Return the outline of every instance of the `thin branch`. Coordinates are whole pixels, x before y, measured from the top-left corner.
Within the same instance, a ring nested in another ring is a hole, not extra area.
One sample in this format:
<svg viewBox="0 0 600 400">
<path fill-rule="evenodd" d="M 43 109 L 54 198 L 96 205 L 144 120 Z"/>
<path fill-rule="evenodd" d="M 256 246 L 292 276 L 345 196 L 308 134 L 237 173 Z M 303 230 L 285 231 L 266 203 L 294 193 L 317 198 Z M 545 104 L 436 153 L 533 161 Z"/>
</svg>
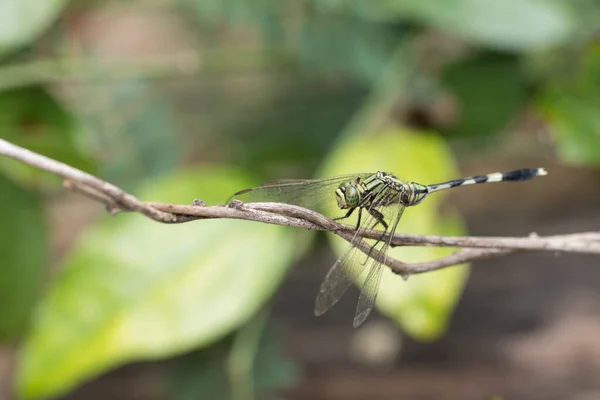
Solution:
<svg viewBox="0 0 600 400">
<path fill-rule="evenodd" d="M 119 204 L 111 198 L 103 193 L 91 187 L 67 179 L 63 181 L 63 187 L 64 187 L 76 193 L 81 194 L 98 202 L 105 204 L 107 210 L 111 215 L 115 215 L 122 211 L 123 211 Z"/>
<path fill-rule="evenodd" d="M 168 223 L 174 221 L 174 215 L 160 211 L 150 206 L 115 186 L 92 175 L 63 163 L 33 152 L 0 139 L 0 154 L 2 154 L 24 163 L 52 173 L 74 182 L 78 182 L 78 187 L 86 186 L 109 197 L 114 202 L 111 206 L 116 205 L 124 210 L 135 211 L 139 212 L 155 220 Z M 97 196 L 94 200 L 100 200 Z"/>
<path fill-rule="evenodd" d="M 192 205 L 145 202 L 115 186 L 94 176 L 65 164 L 20 147 L 0 139 L 0 153 L 14 159 L 65 178 L 64 186 L 105 205 L 111 214 L 127 211 L 140 213 L 156 221 L 164 223 L 182 223 L 195 220 L 220 218 L 239 219 L 312 230 L 330 231 L 350 242 L 355 234 L 354 227 L 338 223 L 314 211 L 293 205 L 278 203 L 243 203 L 235 199 L 230 205 L 212 206 L 208 207 L 197 201 Z M 394 272 L 404 276 L 435 270 L 479 259 L 501 256 L 518 251 L 544 251 L 595 254 L 600 254 L 600 232 L 586 232 L 542 237 L 532 233 L 527 237 L 474 237 L 426 236 L 397 234 L 392 237 L 392 246 L 423 246 L 456 247 L 462 249 L 446 257 L 432 261 L 409 264 L 403 263 L 371 248 L 368 242 L 361 240 L 356 244 L 359 249 L 389 266 Z M 363 239 L 380 238 L 381 232 L 376 230 L 366 230 L 360 234 Z"/>
<path fill-rule="evenodd" d="M 412 264 L 408 265 L 406 275 L 422 273 L 437 270 L 451 266 L 458 265 L 477 260 L 491 258 L 510 254 L 517 251 L 512 249 L 503 249 L 489 248 L 485 249 L 465 248 L 450 255 L 437 260 Z"/>
</svg>

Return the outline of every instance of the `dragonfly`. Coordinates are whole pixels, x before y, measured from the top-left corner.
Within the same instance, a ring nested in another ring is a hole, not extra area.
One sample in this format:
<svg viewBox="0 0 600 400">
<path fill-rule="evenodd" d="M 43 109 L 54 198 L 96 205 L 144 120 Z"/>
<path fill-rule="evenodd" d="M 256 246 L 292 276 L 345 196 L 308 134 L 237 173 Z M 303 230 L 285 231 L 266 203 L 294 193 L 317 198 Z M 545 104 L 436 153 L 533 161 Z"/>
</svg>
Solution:
<svg viewBox="0 0 600 400">
<path fill-rule="evenodd" d="M 260 186 L 242 190 L 231 196 L 247 202 L 275 202 L 291 204 L 317 211 L 325 204 L 335 201 L 341 214 L 332 220 L 344 221 L 354 214 L 357 220 L 350 245 L 329 270 L 321 285 L 316 298 L 314 312 L 318 316 L 324 314 L 339 300 L 354 281 L 363 278 L 353 323 L 355 328 L 361 325 L 367 318 L 374 307 L 384 268 L 388 249 L 404 210 L 408 207 L 419 204 L 431 193 L 452 188 L 469 185 L 495 182 L 518 181 L 525 181 L 548 174 L 544 168 L 528 168 L 505 172 L 499 172 L 447 181 L 442 183 L 425 185 L 414 182 L 404 182 L 391 173 L 384 172 L 348 174 L 330 178 L 306 180 L 278 180 L 266 182 Z M 358 246 L 363 238 L 362 231 L 375 229 L 381 233 L 380 237 L 369 241 L 370 250 L 365 254 Z M 374 253 L 384 257 L 375 257 Z"/>
</svg>

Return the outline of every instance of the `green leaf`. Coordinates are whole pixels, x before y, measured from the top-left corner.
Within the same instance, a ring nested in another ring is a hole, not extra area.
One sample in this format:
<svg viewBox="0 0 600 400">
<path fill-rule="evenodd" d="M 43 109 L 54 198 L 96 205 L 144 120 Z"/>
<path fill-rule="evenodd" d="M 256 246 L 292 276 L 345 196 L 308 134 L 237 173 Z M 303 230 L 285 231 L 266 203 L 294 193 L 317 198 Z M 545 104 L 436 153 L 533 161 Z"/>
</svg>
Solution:
<svg viewBox="0 0 600 400">
<path fill-rule="evenodd" d="M 577 21 L 568 7 L 559 1 L 545 0 L 507 0 L 503 1 L 487 0 L 431 0 L 427 1 L 409 0 L 382 0 L 367 2 L 360 0 L 342 0 L 334 2 L 327 0 L 314 0 L 330 9 L 341 11 L 351 8 L 356 14 L 387 21 L 400 21 L 409 20 L 422 23 L 430 27 L 459 36 L 480 44 L 497 48 L 521 51 L 555 46 L 566 41 L 577 27 Z"/>
<path fill-rule="evenodd" d="M 37 197 L 17 186 L 0 174 L 0 222 L 0 254 L 2 255 L 0 265 L 0 310 L 2 310 L 0 321 L 0 341 L 22 332 L 29 320 L 32 306 L 37 295 L 40 278 L 47 255 L 47 236 L 44 218 L 41 205 Z"/>
<path fill-rule="evenodd" d="M 0 2 L 0 54 L 31 41 L 49 26 L 66 4 L 66 0 L 46 0 L 42 1 L 34 0 L 4 0 Z"/>
<path fill-rule="evenodd" d="M 296 367 L 282 353 L 274 329 L 268 325 L 268 316 L 267 312 L 262 312 L 245 326 L 237 332 L 234 338 L 228 360 L 228 370 L 233 400 L 253 398 L 260 393 L 264 394 L 264 392 L 290 385 L 296 380 Z"/>
<path fill-rule="evenodd" d="M 600 46 L 596 45 L 585 55 L 578 71 L 571 73 L 567 79 L 555 79 L 540 97 L 539 104 L 540 109 L 547 118 L 549 126 L 556 139 L 558 154 L 564 161 L 576 165 L 600 165 L 600 114 L 597 109 L 600 102 Z"/>
<path fill-rule="evenodd" d="M 528 50 L 554 46 L 566 41 L 574 29 L 576 23 L 567 11 L 559 2 L 544 0 L 507 0 L 503 1 L 487 0 L 441 0 L 424 2 L 418 1 L 407 0 L 398 2 L 401 8 L 414 18 L 472 40 L 493 47 L 515 50 Z"/>
<path fill-rule="evenodd" d="M 266 391 L 291 386 L 299 380 L 300 372 L 296 364 L 293 359 L 286 355 L 282 341 L 275 326 L 271 324 L 267 324 L 262 334 L 260 342 L 254 359 L 253 374 L 254 383 L 257 391 Z"/>
<path fill-rule="evenodd" d="M 81 150 L 76 139 L 79 132 L 77 124 L 69 114 L 42 88 L 25 88 L 0 93 L 0 126 L 2 126 L 4 139 L 18 145 L 68 164 L 74 167 L 93 172 L 93 164 Z M 48 186 L 60 182 L 60 178 L 51 175 L 46 172 L 3 157 L 0 161 L 0 169 L 8 176 L 26 186 Z"/>
<path fill-rule="evenodd" d="M 355 136 L 341 143 L 328 160 L 324 169 L 323 176 L 355 172 L 369 172 L 384 171 L 393 173 L 401 179 L 426 184 L 432 184 L 455 178 L 459 175 L 450 150 L 440 136 L 432 133 L 403 130 L 395 130 L 368 136 Z M 386 267 L 377 299 L 377 307 L 382 313 L 395 320 L 413 337 L 424 340 L 432 340 L 443 334 L 447 326 L 449 318 L 466 281 L 468 270 L 465 265 L 411 277 L 405 281 Z M 444 191 L 430 196 L 419 205 L 405 210 L 397 232 L 415 234 L 437 234 L 460 235 L 464 230 L 459 218 L 453 215 L 443 217 L 439 215 L 438 208 L 445 196 Z M 389 254 L 402 261 L 410 263 L 440 258 L 451 253 L 452 249 L 428 247 L 404 248 L 389 249 Z M 334 247 L 340 256 L 349 243 L 332 236 Z"/>
<path fill-rule="evenodd" d="M 265 394 L 291 385 L 298 380 L 298 372 L 296 364 L 284 354 L 280 339 L 274 326 L 268 322 L 257 331 L 256 324 L 264 324 L 263 312 L 233 334 L 207 348 L 193 352 L 177 359 L 167 375 L 166 397 L 175 400 L 195 400 L 201 398 L 212 398 L 221 400 L 255 398 L 269 398 Z"/>
<path fill-rule="evenodd" d="M 450 66 L 445 72 L 443 79 L 446 87 L 450 90 L 457 101 L 460 113 L 460 117 L 456 124 L 448 129 L 448 134 L 455 135 L 477 137 L 492 135 L 505 126 L 523 106 L 527 97 L 526 81 L 519 67 L 519 60 L 516 56 L 490 53 L 486 53 L 476 58 Z M 493 104 L 489 100 L 493 98 Z"/>
<path fill-rule="evenodd" d="M 290 229 L 245 221 L 218 219 L 171 225 L 160 224 L 134 214 L 103 219 L 86 231 L 65 262 L 65 269 L 43 302 L 22 353 L 17 385 L 18 393 L 27 398 L 36 398 L 63 393 L 82 381 L 118 365 L 136 360 L 161 358 L 214 342 L 246 322 L 272 295 L 297 252 L 305 247 L 305 237 Z M 150 182 L 139 194 L 142 199 L 188 203 L 198 196 L 209 204 L 221 203 L 237 190 L 249 185 L 237 172 L 215 167 L 182 171 Z"/>
</svg>

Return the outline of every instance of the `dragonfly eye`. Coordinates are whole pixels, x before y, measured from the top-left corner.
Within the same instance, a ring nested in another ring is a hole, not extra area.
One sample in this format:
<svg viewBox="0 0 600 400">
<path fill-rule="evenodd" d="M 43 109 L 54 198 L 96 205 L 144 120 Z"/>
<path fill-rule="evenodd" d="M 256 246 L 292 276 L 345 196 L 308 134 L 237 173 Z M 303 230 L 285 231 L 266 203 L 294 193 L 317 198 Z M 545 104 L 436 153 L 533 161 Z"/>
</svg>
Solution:
<svg viewBox="0 0 600 400">
<path fill-rule="evenodd" d="M 338 205 L 341 209 L 347 209 L 357 207 L 359 202 L 359 191 L 352 182 L 346 182 L 341 184 L 336 192 L 337 201 Z"/>
</svg>

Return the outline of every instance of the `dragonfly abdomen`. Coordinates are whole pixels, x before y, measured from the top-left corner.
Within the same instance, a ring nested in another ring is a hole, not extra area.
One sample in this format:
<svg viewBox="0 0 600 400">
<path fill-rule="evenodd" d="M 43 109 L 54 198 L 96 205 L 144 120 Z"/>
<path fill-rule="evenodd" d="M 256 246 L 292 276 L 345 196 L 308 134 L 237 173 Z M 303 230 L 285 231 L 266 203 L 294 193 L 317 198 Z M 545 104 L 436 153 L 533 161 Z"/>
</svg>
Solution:
<svg viewBox="0 0 600 400">
<path fill-rule="evenodd" d="M 428 193 L 460 186 L 492 182 L 515 181 L 524 181 L 529 180 L 537 176 L 543 176 L 548 173 L 542 168 L 529 168 L 527 169 L 523 169 L 506 172 L 500 172 L 460 179 L 453 180 L 446 182 L 427 186 Z"/>
</svg>

